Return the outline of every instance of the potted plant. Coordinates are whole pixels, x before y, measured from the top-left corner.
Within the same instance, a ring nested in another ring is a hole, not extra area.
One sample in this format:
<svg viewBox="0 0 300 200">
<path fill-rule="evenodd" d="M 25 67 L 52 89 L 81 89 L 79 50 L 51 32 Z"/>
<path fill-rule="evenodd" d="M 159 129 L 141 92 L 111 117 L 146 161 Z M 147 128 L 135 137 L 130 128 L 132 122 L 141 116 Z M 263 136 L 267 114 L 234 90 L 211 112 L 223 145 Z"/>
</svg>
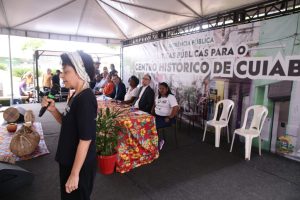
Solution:
<svg viewBox="0 0 300 200">
<path fill-rule="evenodd" d="M 118 144 L 118 135 L 119 131 L 123 128 L 118 123 L 117 119 L 123 111 L 113 109 L 107 107 L 99 110 L 97 118 L 96 127 L 96 145 L 98 157 L 98 165 L 102 174 L 110 174 L 114 172 L 115 165 L 117 157 L 117 153 L 116 148 Z"/>
</svg>

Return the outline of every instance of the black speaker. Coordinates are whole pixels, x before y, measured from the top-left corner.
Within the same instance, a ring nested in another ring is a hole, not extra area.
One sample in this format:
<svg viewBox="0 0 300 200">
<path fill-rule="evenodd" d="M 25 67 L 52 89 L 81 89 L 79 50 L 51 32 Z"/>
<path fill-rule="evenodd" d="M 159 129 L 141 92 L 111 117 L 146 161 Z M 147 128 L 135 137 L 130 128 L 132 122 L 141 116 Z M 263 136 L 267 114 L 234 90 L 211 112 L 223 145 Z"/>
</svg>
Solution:
<svg viewBox="0 0 300 200">
<path fill-rule="evenodd" d="M 32 173 L 18 166 L 9 164 L 0 163 L 0 196 L 2 196 L 9 193 L 14 192 L 21 187 L 32 183 L 34 177 Z"/>
</svg>

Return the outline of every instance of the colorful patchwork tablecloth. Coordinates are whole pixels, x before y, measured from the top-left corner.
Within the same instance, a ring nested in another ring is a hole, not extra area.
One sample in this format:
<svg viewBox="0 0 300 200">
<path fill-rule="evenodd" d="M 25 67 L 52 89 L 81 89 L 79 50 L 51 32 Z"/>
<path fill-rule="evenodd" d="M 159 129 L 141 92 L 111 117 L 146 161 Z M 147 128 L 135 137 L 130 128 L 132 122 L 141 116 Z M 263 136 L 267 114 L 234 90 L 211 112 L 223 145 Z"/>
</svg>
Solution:
<svg viewBox="0 0 300 200">
<path fill-rule="evenodd" d="M 139 111 L 134 112 L 130 112 L 130 107 L 120 104 L 113 103 L 109 101 L 108 102 L 98 101 L 98 105 L 102 108 L 107 107 L 118 109 L 122 109 L 125 111 L 119 119 L 118 118 L 119 123 L 123 125 L 123 131 L 119 133 L 119 140 L 117 149 L 118 153 L 117 161 L 116 166 L 116 171 L 122 173 L 127 172 L 136 167 L 146 164 L 150 163 L 159 157 L 158 144 L 158 137 L 155 123 L 155 119 L 153 115 Z"/>
<path fill-rule="evenodd" d="M 40 122 L 34 122 L 34 127 L 36 130 L 40 135 L 40 140 L 39 145 L 32 154 L 26 156 L 20 157 L 17 156 L 13 154 L 10 150 L 9 145 L 10 147 L 10 142 L 12 138 L 15 133 L 9 133 L 7 130 L 5 125 L 0 126 L 0 161 L 4 162 L 15 163 L 15 161 L 26 160 L 50 153 L 46 145 L 44 138 L 42 126 Z M 22 125 L 18 123 L 18 129 L 20 129 Z"/>
</svg>

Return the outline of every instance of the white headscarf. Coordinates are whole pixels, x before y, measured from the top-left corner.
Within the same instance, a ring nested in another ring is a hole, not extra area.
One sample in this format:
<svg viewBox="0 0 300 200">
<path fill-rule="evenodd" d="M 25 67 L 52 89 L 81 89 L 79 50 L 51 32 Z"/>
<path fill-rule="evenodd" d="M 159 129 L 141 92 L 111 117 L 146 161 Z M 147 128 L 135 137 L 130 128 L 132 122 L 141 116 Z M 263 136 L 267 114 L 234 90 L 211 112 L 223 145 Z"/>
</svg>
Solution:
<svg viewBox="0 0 300 200">
<path fill-rule="evenodd" d="M 76 52 L 71 52 L 67 53 L 68 56 L 70 60 L 75 67 L 75 69 L 80 78 L 85 82 L 83 87 L 88 88 L 89 86 L 90 78 L 87 73 L 85 69 L 84 64 L 80 55 L 77 50 Z"/>
</svg>

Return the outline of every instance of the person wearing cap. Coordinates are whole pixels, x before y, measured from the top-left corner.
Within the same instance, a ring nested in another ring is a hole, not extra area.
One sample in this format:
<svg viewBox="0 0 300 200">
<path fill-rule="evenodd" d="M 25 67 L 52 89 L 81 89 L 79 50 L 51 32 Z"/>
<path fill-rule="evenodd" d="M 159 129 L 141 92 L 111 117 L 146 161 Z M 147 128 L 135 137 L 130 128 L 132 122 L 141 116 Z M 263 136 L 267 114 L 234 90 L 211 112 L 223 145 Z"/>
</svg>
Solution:
<svg viewBox="0 0 300 200">
<path fill-rule="evenodd" d="M 62 113 L 56 108 L 54 100 L 44 97 L 41 104 L 53 115 L 57 122 L 61 124 L 61 128 L 59 138 L 55 159 L 59 165 L 60 186 L 61 194 L 61 199 L 80 199 L 89 200 L 92 191 L 97 169 L 96 152 L 96 143 L 95 145 L 96 131 L 97 101 L 93 92 L 89 87 L 89 83 L 95 76 L 95 70 L 91 56 L 83 52 L 79 51 L 80 52 L 65 53 L 61 55 L 62 65 L 63 67 L 61 77 L 63 80 L 66 88 L 73 88 L 75 91 L 68 101 L 63 113 Z"/>
</svg>

